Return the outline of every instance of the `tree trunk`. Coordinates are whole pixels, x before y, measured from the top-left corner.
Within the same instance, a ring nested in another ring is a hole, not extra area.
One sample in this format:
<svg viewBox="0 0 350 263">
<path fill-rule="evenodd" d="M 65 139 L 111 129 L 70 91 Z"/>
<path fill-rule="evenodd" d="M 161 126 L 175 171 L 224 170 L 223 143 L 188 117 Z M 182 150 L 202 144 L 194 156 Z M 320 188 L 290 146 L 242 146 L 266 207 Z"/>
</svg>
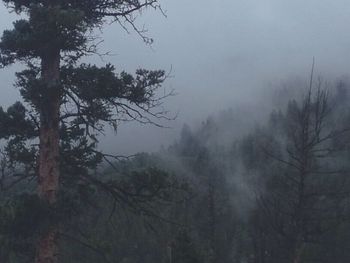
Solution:
<svg viewBox="0 0 350 263">
<path fill-rule="evenodd" d="M 301 258 L 301 251 L 297 251 L 297 252 L 294 258 L 293 263 L 300 263 L 301 261 L 300 262 Z"/>
<path fill-rule="evenodd" d="M 42 96 L 42 100 L 40 103 L 40 143 L 39 162 L 38 193 L 39 197 L 45 202 L 50 205 L 54 205 L 56 201 L 59 187 L 59 178 L 60 174 L 59 167 L 59 126 L 60 104 L 59 78 L 60 66 L 60 52 L 56 51 L 42 57 L 41 72 L 42 79 L 46 85 L 46 89 Z M 35 263 L 58 263 L 58 225 L 52 224 L 41 236 L 38 242 Z"/>
<path fill-rule="evenodd" d="M 294 256 L 293 263 L 301 263 L 301 259 L 304 249 L 304 243 L 301 243 L 303 244 L 297 246 L 295 250 Z"/>
</svg>

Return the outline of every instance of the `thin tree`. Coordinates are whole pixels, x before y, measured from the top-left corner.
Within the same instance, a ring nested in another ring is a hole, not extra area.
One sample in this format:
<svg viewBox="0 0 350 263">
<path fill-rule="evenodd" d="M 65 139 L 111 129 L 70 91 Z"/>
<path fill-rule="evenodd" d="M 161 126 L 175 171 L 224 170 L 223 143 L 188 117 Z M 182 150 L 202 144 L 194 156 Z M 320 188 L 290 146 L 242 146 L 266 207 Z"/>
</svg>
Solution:
<svg viewBox="0 0 350 263">
<path fill-rule="evenodd" d="M 298 263 L 302 262 L 303 254 L 308 244 L 317 242 L 322 235 L 334 227 L 345 219 L 344 208 L 344 200 L 349 197 L 349 190 L 345 175 L 344 165 L 338 162 L 341 148 L 334 143 L 350 130 L 347 128 L 337 129 L 332 122 L 332 109 L 327 91 L 322 89 L 320 82 L 317 88 L 316 94 L 312 95 L 312 80 L 309 90 L 301 105 L 291 100 L 282 123 L 277 124 L 283 126 L 285 142 L 281 146 L 280 154 L 276 155 L 268 150 L 264 149 L 265 154 L 281 164 L 281 170 L 268 181 L 271 186 L 267 189 L 268 193 L 260 195 L 258 203 L 270 221 L 275 232 L 285 241 L 285 246 L 290 251 L 289 262 Z"/>
</svg>

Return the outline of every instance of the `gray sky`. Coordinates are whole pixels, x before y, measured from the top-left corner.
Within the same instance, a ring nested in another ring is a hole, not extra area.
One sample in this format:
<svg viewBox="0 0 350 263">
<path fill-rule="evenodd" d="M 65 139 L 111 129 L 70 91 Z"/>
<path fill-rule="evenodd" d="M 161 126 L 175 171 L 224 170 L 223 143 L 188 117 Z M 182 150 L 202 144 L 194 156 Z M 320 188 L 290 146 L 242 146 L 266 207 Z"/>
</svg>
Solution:
<svg viewBox="0 0 350 263">
<path fill-rule="evenodd" d="M 271 83 L 275 84 L 293 76 L 306 76 L 310 70 L 313 55 L 315 56 L 317 73 L 327 77 L 336 77 L 349 74 L 350 67 L 350 0 L 220 0 L 216 1 L 202 0 L 161 0 L 168 17 L 163 17 L 160 13 L 149 10 L 139 20 L 140 25 L 146 25 L 155 41 L 152 49 L 145 45 L 135 33 L 127 34 L 116 25 L 107 26 L 103 34 L 105 41 L 101 46 L 102 51 L 110 51 L 115 55 L 104 60 L 116 65 L 117 69 L 132 71 L 140 67 L 155 69 L 173 69 L 172 73 L 173 77 L 166 82 L 166 87 L 175 89 L 178 95 L 169 99 L 166 105 L 175 113 L 180 112 L 177 120 L 169 124 L 174 129 L 161 129 L 130 124 L 121 125 L 117 136 L 104 139 L 102 143 L 107 150 L 130 154 L 137 151 L 157 150 L 162 143 L 166 145 L 176 137 L 183 122 L 198 122 L 212 112 L 239 105 L 252 105 Z M 0 71 L 1 86 L 1 105 L 8 105 L 16 99 L 17 93 L 10 85 L 14 78 L 12 69 Z M 0 8 L 0 30 L 10 27 L 14 15 L 8 15 L 5 8 Z M 103 63 L 97 58 L 90 58 L 98 63 Z"/>
</svg>

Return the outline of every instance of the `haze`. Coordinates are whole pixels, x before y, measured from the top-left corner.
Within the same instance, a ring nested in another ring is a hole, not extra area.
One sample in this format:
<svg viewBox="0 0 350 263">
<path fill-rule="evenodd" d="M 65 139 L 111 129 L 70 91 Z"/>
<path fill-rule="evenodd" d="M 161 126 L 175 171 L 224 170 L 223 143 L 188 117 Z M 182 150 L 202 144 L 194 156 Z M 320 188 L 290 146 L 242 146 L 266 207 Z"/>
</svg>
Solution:
<svg viewBox="0 0 350 263">
<path fill-rule="evenodd" d="M 179 113 L 178 118 L 167 124 L 172 129 L 161 129 L 150 126 L 142 126 L 135 124 L 123 124 L 111 144 L 110 135 L 106 136 L 110 139 L 102 139 L 103 147 L 110 151 L 128 154 L 143 151 L 157 151 L 162 144 L 167 145 L 175 139 L 183 123 L 198 123 L 210 114 L 225 109 L 243 106 L 249 107 L 261 102 L 256 99 L 272 85 L 276 85 L 285 79 L 296 76 L 307 77 L 314 56 L 316 60 L 316 73 L 325 77 L 332 78 L 347 75 L 350 68 L 350 18 L 349 14 L 350 2 L 343 0 L 312 0 L 306 1 L 296 0 L 292 1 L 284 0 L 242 0 L 238 1 L 226 0 L 215 1 L 201 0 L 164 0 L 163 5 L 167 18 L 159 12 L 149 11 L 144 13 L 138 24 L 147 26 L 150 35 L 155 41 L 151 49 L 134 33 L 128 34 L 117 25 L 112 25 L 106 28 L 102 36 L 105 41 L 100 47 L 102 52 L 109 51 L 115 55 L 105 58 L 105 62 L 96 57 L 90 57 L 91 61 L 100 64 L 110 62 L 120 70 L 134 71 L 138 67 L 172 70 L 172 77 L 166 83 L 165 88 L 174 89 L 178 95 L 166 101 L 165 106 L 174 114 Z M 0 101 L 1 105 L 6 106 L 19 99 L 18 92 L 11 85 L 14 80 L 15 67 L 0 71 L 0 77 L 3 81 Z M 0 11 L 1 31 L 10 27 L 11 19 L 3 6 Z"/>
</svg>

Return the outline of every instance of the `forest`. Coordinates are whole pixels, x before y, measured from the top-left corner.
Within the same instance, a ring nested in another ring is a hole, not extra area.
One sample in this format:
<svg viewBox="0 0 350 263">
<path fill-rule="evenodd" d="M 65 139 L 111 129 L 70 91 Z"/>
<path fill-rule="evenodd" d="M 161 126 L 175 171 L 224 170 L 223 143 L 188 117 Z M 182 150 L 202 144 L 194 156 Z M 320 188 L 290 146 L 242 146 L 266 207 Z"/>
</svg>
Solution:
<svg viewBox="0 0 350 263">
<path fill-rule="evenodd" d="M 266 107 L 232 106 L 203 118 L 200 123 L 185 123 L 177 137 L 155 151 L 125 155 L 105 152 L 99 141 L 108 128 L 117 132 L 120 126 L 130 122 L 164 129 L 177 118 L 177 114 L 167 110 L 167 100 L 176 96 L 176 90 L 165 88 L 172 72 L 139 68 L 133 73 L 119 70 L 118 66 L 107 62 L 102 66 L 88 61 L 89 56 L 109 57 L 99 51 L 100 33 L 106 27 L 115 23 L 127 32 L 132 31 L 146 45 L 151 45 L 154 41 L 137 21 L 143 13 L 153 11 L 165 16 L 165 12 L 158 0 L 2 0 L 6 8 L 17 17 L 11 28 L 4 31 L 0 41 L 0 65 L 2 70 L 15 64 L 16 71 L 14 85 L 20 96 L 8 107 L 0 106 L 0 262 L 9 263 L 313 263 L 350 263 L 350 82 L 347 77 L 329 78 L 318 74 L 315 58 L 309 72 L 304 72 L 304 78 L 291 78 L 266 90 L 259 104 Z"/>
</svg>

